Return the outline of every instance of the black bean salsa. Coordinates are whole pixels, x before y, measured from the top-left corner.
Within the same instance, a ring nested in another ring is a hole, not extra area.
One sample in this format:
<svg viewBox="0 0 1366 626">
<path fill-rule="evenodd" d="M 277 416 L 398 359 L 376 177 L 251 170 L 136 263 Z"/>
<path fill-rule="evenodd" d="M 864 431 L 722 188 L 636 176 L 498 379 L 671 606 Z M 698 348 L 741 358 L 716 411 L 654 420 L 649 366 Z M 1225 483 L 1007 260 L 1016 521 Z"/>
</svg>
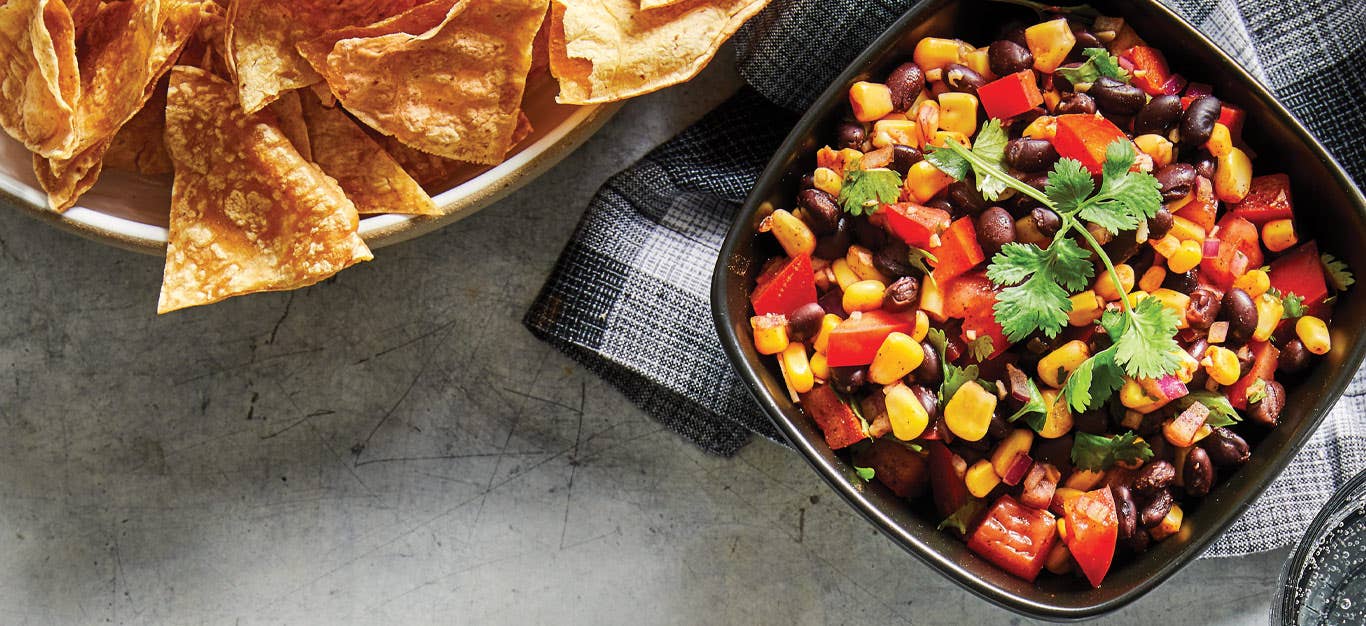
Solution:
<svg viewBox="0 0 1366 626">
<path fill-rule="evenodd" d="M 1014 27 L 983 48 L 955 39 L 927 37 L 882 82 L 860 81 L 849 89 L 849 112 L 819 153 L 790 209 L 775 209 L 759 223 L 783 251 L 765 262 L 751 293 L 753 339 L 758 352 L 775 356 L 789 391 L 834 449 L 846 450 L 857 480 L 876 481 L 904 499 L 931 498 L 944 530 L 962 537 L 971 551 L 1013 575 L 1033 582 L 1042 570 L 1100 585 L 1115 560 L 1182 533 L 1183 509 L 1204 497 L 1253 453 L 1252 445 L 1282 417 L 1287 383 L 1333 347 L 1328 325 L 1336 295 L 1353 283 L 1352 273 L 1298 228 L 1287 174 L 1253 172 L 1252 153 L 1242 139 L 1245 112 L 1200 83 L 1188 82 L 1119 18 L 1052 16 L 1037 24 Z"/>
</svg>

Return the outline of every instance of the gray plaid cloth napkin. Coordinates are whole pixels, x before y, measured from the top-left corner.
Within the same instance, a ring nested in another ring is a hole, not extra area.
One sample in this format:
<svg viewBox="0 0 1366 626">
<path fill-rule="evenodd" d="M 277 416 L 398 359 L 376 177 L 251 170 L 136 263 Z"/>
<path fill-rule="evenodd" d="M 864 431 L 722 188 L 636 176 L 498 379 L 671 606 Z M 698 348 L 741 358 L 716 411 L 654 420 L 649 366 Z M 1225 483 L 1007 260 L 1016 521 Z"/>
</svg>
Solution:
<svg viewBox="0 0 1366 626">
<path fill-rule="evenodd" d="M 730 369 L 709 321 L 708 285 L 718 251 L 734 213 L 797 116 L 857 54 L 913 3 L 909 0 L 778 0 L 736 35 L 739 69 L 750 85 L 699 122 L 608 181 L 598 193 L 525 320 L 530 330 L 604 377 L 662 423 L 713 454 L 734 455 L 755 433 L 779 441 L 778 435 Z M 1366 180 L 1366 102 L 1366 1 L 1291 2 L 1287 0 L 1166 0 L 1270 87 L 1326 144 L 1357 182 Z M 1207 555 L 1232 557 L 1292 544 L 1334 488 L 1366 465 L 1366 375 L 1359 374 L 1306 449 Z"/>
</svg>

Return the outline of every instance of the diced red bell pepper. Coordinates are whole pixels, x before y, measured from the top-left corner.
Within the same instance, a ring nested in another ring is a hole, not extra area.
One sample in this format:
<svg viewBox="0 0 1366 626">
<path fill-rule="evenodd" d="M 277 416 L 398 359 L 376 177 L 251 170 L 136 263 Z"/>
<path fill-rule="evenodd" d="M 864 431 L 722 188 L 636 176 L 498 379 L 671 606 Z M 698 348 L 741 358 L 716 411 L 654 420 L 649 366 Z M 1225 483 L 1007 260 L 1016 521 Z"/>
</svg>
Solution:
<svg viewBox="0 0 1366 626">
<path fill-rule="evenodd" d="M 855 457 L 857 466 L 873 468 L 876 479 L 897 495 L 904 498 L 921 496 L 927 488 L 928 481 L 927 464 L 924 458 L 906 446 L 887 438 L 875 440 Z"/>
<path fill-rule="evenodd" d="M 1232 104 L 1221 101 L 1221 112 L 1217 122 L 1225 125 L 1230 131 L 1231 138 L 1236 142 L 1241 136 L 1241 131 L 1244 125 L 1245 115 L 1244 110 Z M 1182 97 L 1181 102 L 1184 110 L 1197 96 L 1187 95 Z"/>
<path fill-rule="evenodd" d="M 1218 209 L 1218 204 L 1211 181 L 1203 177 L 1197 177 L 1189 201 L 1174 212 L 1174 215 L 1187 219 L 1201 226 L 1207 233 L 1215 226 Z"/>
<path fill-rule="evenodd" d="M 1304 304 L 1311 307 L 1320 303 L 1328 296 L 1328 290 L 1315 241 L 1308 241 L 1291 250 L 1271 263 L 1269 272 L 1270 286 L 1287 295 L 1293 293 L 1303 298 Z"/>
<path fill-rule="evenodd" d="M 1116 506 L 1108 486 L 1084 494 L 1064 506 L 1067 529 L 1066 544 L 1070 553 L 1093 587 L 1099 588 L 1111 565 L 1118 536 L 1118 520 Z"/>
<path fill-rule="evenodd" d="M 1203 258 L 1200 265 L 1201 277 L 1212 282 L 1222 292 L 1227 292 L 1237 278 L 1248 271 L 1261 265 L 1254 265 L 1244 251 L 1239 238 L 1236 235 L 1234 239 L 1221 239 L 1218 245 L 1218 252 L 1216 256 Z M 1250 226 L 1245 220 L 1231 216 L 1226 216 L 1225 221 L 1232 218 Z M 1256 252 L 1259 262 L 1262 258 L 1259 247 Z M 1254 239 L 1253 246 L 1258 245 Z M 1252 227 L 1254 234 L 1256 227 Z"/>
<path fill-rule="evenodd" d="M 978 88 L 978 95 L 986 114 L 991 118 L 1007 119 L 1025 112 L 1042 104 L 1043 98 L 1033 71 L 1027 69 L 1003 77 Z"/>
<path fill-rule="evenodd" d="M 987 277 L 985 271 L 973 271 L 939 283 L 944 299 L 943 311 L 945 318 L 954 318 L 965 319 L 978 312 L 992 310 L 996 301 L 996 288 Z"/>
<path fill-rule="evenodd" d="M 1035 580 L 1057 538 L 1056 520 L 1050 512 L 1023 506 L 1008 495 L 1003 495 L 994 504 L 968 540 L 968 547 L 975 553 L 1011 574 L 1028 581 Z"/>
<path fill-rule="evenodd" d="M 929 250 L 937 259 L 933 273 L 935 280 L 946 281 L 956 277 L 973 268 L 985 260 L 985 256 L 977 240 L 974 219 L 965 216 L 953 222 L 941 236 L 941 245 Z"/>
<path fill-rule="evenodd" d="M 1247 396 L 1247 390 L 1259 378 L 1268 382 L 1273 381 L 1280 353 L 1279 349 L 1269 342 L 1251 342 L 1249 345 L 1253 354 L 1253 362 L 1247 374 L 1225 390 L 1225 394 L 1232 405 L 1239 410 L 1246 409 L 1248 405 Z"/>
<path fill-rule="evenodd" d="M 1254 224 L 1239 216 L 1230 214 L 1224 216 L 1218 223 L 1219 237 L 1222 242 L 1232 243 L 1248 260 L 1247 270 L 1261 267 L 1264 263 L 1264 254 L 1261 247 L 1258 229 Z"/>
<path fill-rule="evenodd" d="M 852 317 L 843 321 L 831 331 L 826 354 L 828 365 L 833 367 L 866 365 L 871 363 L 878 349 L 887 336 L 894 332 L 910 333 L 914 327 L 914 321 L 912 317 L 880 310 L 862 312 L 857 319 Z"/>
<path fill-rule="evenodd" d="M 844 403 L 833 388 L 828 383 L 814 386 L 809 392 L 799 395 L 803 409 L 810 415 L 822 432 L 831 449 L 840 449 L 849 446 L 866 438 L 861 422 L 849 406 Z"/>
<path fill-rule="evenodd" d="M 951 215 L 944 210 L 928 207 L 912 202 L 885 204 L 882 209 L 873 215 L 873 221 L 885 224 L 885 228 L 909 245 L 927 250 L 933 247 L 937 236 L 942 234 L 950 227 Z"/>
<path fill-rule="evenodd" d="M 1138 87 L 1150 95 L 1156 96 L 1165 94 L 1172 75 L 1163 54 L 1155 48 L 1140 45 L 1131 47 L 1121 58 L 1127 58 L 1133 66 L 1131 84 Z"/>
<path fill-rule="evenodd" d="M 999 357 L 1011 344 L 1005 335 L 1003 328 L 995 318 L 991 306 L 995 306 L 993 297 L 993 304 L 983 309 L 974 312 L 965 318 L 962 327 L 962 335 L 965 342 L 973 341 L 971 336 L 980 337 L 985 336 L 990 337 L 994 351 L 982 361 L 988 361 Z"/>
<path fill-rule="evenodd" d="M 818 301 L 810 256 L 800 255 L 793 258 L 781 268 L 773 278 L 758 286 L 751 295 L 752 305 L 757 315 L 777 314 L 787 315 L 804 305 Z"/>
<path fill-rule="evenodd" d="M 928 454 L 928 466 L 934 503 L 940 517 L 948 517 L 957 511 L 968 502 L 969 496 L 964 478 L 967 463 L 948 448 L 944 442 L 939 440 L 932 440 L 925 444 Z"/>
<path fill-rule="evenodd" d="M 1100 175 L 1108 146 L 1116 140 L 1127 140 L 1126 134 L 1111 122 L 1100 115 L 1070 114 L 1057 117 L 1056 133 L 1052 141 L 1055 148 L 1061 157 L 1075 159 L 1094 175 Z"/>
<path fill-rule="evenodd" d="M 1273 220 L 1293 218 L 1293 205 L 1288 175 L 1282 173 L 1256 177 L 1252 179 L 1249 192 L 1243 201 L 1231 207 L 1231 212 L 1255 224 L 1260 225 Z"/>
</svg>

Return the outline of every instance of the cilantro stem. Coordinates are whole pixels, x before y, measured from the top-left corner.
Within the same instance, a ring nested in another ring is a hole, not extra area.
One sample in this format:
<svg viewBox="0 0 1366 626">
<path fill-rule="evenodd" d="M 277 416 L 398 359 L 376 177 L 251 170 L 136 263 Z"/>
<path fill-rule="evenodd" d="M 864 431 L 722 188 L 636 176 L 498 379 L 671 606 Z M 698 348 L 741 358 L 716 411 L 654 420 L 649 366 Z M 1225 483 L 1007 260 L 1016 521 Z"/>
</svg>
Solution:
<svg viewBox="0 0 1366 626">
<path fill-rule="evenodd" d="M 1055 206 L 1045 193 L 1015 178 L 994 164 L 989 162 L 956 141 L 945 142 L 947 148 L 965 159 L 972 165 L 974 170 L 990 172 L 991 177 L 999 179 L 1007 186 L 1055 210 Z"/>
<path fill-rule="evenodd" d="M 1101 245 L 1087 229 L 1077 220 L 1069 215 L 1070 226 L 1083 237 L 1101 260 L 1105 267 L 1116 289 L 1117 293 L 1121 294 L 1121 302 L 1124 309 L 1129 315 L 1133 314 L 1129 295 L 1126 291 L 1118 274 L 1111 260 L 1104 251 Z"/>
</svg>

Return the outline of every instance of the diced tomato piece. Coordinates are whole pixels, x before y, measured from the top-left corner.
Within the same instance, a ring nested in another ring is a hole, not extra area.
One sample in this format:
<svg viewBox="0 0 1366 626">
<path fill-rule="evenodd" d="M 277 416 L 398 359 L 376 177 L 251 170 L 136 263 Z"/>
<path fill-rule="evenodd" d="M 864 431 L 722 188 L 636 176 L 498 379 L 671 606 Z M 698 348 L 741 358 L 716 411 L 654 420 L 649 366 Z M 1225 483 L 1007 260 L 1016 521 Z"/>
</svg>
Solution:
<svg viewBox="0 0 1366 626">
<path fill-rule="evenodd" d="M 980 311 L 975 311 L 964 319 L 962 327 L 962 335 L 965 342 L 973 341 L 970 335 L 977 337 L 987 336 L 992 340 L 993 352 L 982 360 L 987 361 L 999 357 L 1011 344 L 1006 337 L 1002 327 L 995 318 L 993 310 L 989 307 Z"/>
<path fill-rule="evenodd" d="M 1243 129 L 1245 117 L 1245 112 L 1240 108 L 1235 105 L 1221 101 L 1221 112 L 1217 122 L 1225 125 L 1230 131 L 1231 138 L 1237 141 L 1241 136 L 1241 130 Z M 1190 95 L 1181 97 L 1181 102 L 1183 110 L 1198 96 Z"/>
<path fill-rule="evenodd" d="M 978 96 L 987 115 L 992 118 L 1007 119 L 1025 112 L 1038 106 L 1044 101 L 1032 70 L 1026 69 L 1019 72 L 1002 77 L 983 86 L 978 89 Z"/>
<path fill-rule="evenodd" d="M 1311 307 L 1320 303 L 1328 296 L 1328 290 L 1315 241 L 1308 241 L 1296 247 L 1271 263 L 1269 277 L 1271 286 L 1286 295 L 1293 293 L 1303 298 L 1304 304 Z"/>
<path fill-rule="evenodd" d="M 1251 342 L 1249 345 L 1253 354 L 1253 363 L 1247 374 L 1225 390 L 1225 394 L 1234 407 L 1241 410 L 1247 408 L 1247 390 L 1259 378 L 1269 382 L 1273 380 L 1280 353 L 1279 349 L 1269 342 Z"/>
<path fill-rule="evenodd" d="M 985 272 L 980 270 L 967 273 L 950 280 L 939 282 L 944 301 L 943 312 L 946 318 L 954 318 L 965 319 L 978 312 L 992 310 L 996 301 L 996 288 L 987 277 Z"/>
<path fill-rule="evenodd" d="M 1247 271 L 1251 266 L 1246 256 L 1234 242 L 1220 241 L 1217 256 L 1203 259 L 1200 266 L 1201 277 L 1210 281 L 1221 292 L 1227 292 L 1237 278 Z"/>
<path fill-rule="evenodd" d="M 1003 495 L 994 504 L 968 540 L 968 546 L 973 552 L 1015 576 L 1033 582 L 1042 568 L 1047 555 L 1057 538 L 1056 520 L 1050 512 L 1023 506 L 1008 495 Z"/>
<path fill-rule="evenodd" d="M 1172 76 L 1165 58 L 1161 52 L 1155 48 L 1139 45 L 1129 49 L 1121 58 L 1128 60 L 1133 66 L 1131 83 L 1151 95 L 1155 96 L 1167 93 L 1168 84 Z"/>
<path fill-rule="evenodd" d="M 833 367 L 866 365 L 871 363 L 878 349 L 889 334 L 896 332 L 910 333 L 914 327 L 914 318 L 881 310 L 874 310 L 861 313 L 858 318 L 849 318 L 839 324 L 831 331 L 826 354 L 828 365 Z"/>
<path fill-rule="evenodd" d="M 858 466 L 873 468 L 875 478 L 900 497 L 916 497 L 923 494 L 928 484 L 927 462 L 924 458 L 906 446 L 889 438 L 877 439 L 857 455 L 854 460 Z"/>
<path fill-rule="evenodd" d="M 823 433 L 827 443 L 833 449 L 840 449 L 861 441 L 866 438 L 861 422 L 849 406 L 844 403 L 833 388 L 828 383 L 814 386 L 810 392 L 799 395 L 803 408 L 812 418 Z"/>
<path fill-rule="evenodd" d="M 1108 120 L 1098 115 L 1070 114 L 1057 117 L 1057 127 L 1052 143 L 1061 157 L 1076 159 L 1095 176 L 1101 174 L 1107 147 L 1116 140 L 1127 140 L 1125 133 Z"/>
<path fill-rule="evenodd" d="M 1252 178 L 1249 192 L 1243 201 L 1231 207 L 1231 213 L 1259 225 L 1272 220 L 1293 218 L 1293 205 L 1288 174 L 1274 174 Z"/>
<path fill-rule="evenodd" d="M 1212 183 L 1206 178 L 1198 177 L 1188 202 L 1177 209 L 1173 215 L 1190 220 L 1204 228 L 1207 233 L 1215 226 L 1218 207 L 1218 203 L 1214 195 Z"/>
<path fill-rule="evenodd" d="M 1261 247 L 1258 229 L 1254 224 L 1241 217 L 1229 214 L 1224 216 L 1218 223 L 1220 240 L 1234 245 L 1247 259 L 1247 269 L 1253 269 L 1261 267 L 1264 263 L 1264 254 Z"/>
<path fill-rule="evenodd" d="M 933 272 L 934 278 L 939 281 L 946 281 L 958 276 L 973 268 L 986 259 L 977 240 L 974 221 L 969 215 L 953 222 L 941 236 L 941 245 L 929 250 L 937 259 Z"/>
<path fill-rule="evenodd" d="M 968 494 L 964 477 L 966 462 L 948 448 L 944 442 L 939 440 L 932 440 L 925 444 L 928 454 L 928 466 L 933 497 L 937 511 L 941 517 L 948 517 L 957 511 L 968 502 Z"/>
<path fill-rule="evenodd" d="M 944 210 L 928 207 L 912 202 L 885 204 L 872 218 L 875 223 L 885 224 L 885 228 L 894 234 L 907 244 L 918 248 L 929 249 L 933 247 L 937 237 L 950 227 L 951 215 Z"/>
<path fill-rule="evenodd" d="M 810 256 L 800 255 L 793 258 L 777 272 L 773 278 L 758 286 L 751 295 L 752 305 L 757 315 L 778 314 L 787 315 L 801 306 L 818 301 Z"/>
<path fill-rule="evenodd" d="M 1112 563 L 1118 534 L 1118 520 L 1116 506 L 1109 488 L 1103 487 L 1084 494 L 1064 506 L 1067 529 L 1066 541 L 1068 550 L 1093 587 L 1099 587 Z"/>
</svg>

